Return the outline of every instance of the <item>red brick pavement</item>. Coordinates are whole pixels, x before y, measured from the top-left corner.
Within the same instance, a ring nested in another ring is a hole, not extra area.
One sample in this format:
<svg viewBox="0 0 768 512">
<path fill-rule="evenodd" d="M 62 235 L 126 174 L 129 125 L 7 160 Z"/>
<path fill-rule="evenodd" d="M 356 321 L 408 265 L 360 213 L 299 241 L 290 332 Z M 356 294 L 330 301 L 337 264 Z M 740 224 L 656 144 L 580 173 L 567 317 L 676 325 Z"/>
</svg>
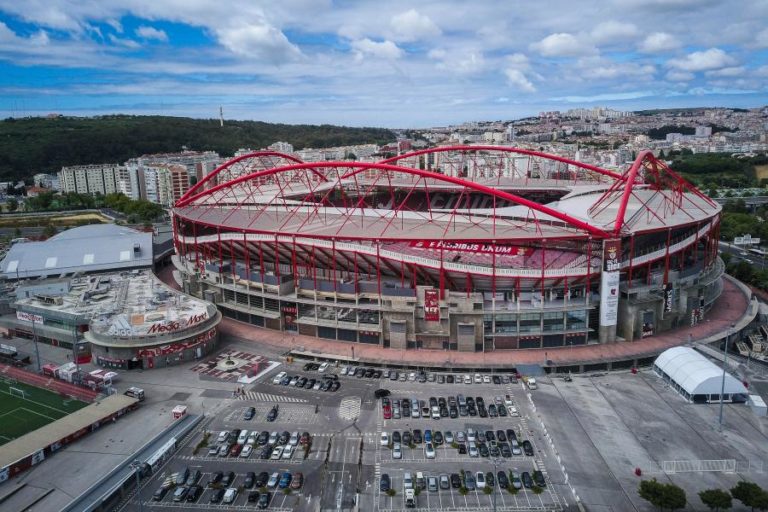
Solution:
<svg viewBox="0 0 768 512">
<path fill-rule="evenodd" d="M 264 344 L 286 351 L 295 349 L 350 358 L 354 354 L 355 361 L 363 361 L 417 366 L 488 367 L 500 366 L 509 367 L 521 364 L 545 364 L 545 359 L 557 366 L 579 363 L 621 360 L 654 356 L 667 349 L 687 342 L 690 334 L 692 341 L 703 340 L 727 331 L 731 324 L 735 323 L 745 315 L 749 306 L 749 299 L 735 283 L 723 278 L 724 288 L 704 322 L 693 327 L 683 327 L 641 340 L 631 342 L 539 349 L 526 349 L 485 352 L 461 352 L 442 350 L 402 350 L 362 344 L 331 341 L 312 337 L 260 328 L 224 317 L 219 327 L 221 333 L 252 341 L 255 345 Z M 168 267 L 159 273 L 161 279 L 175 288 L 171 271 L 172 267 Z"/>
</svg>

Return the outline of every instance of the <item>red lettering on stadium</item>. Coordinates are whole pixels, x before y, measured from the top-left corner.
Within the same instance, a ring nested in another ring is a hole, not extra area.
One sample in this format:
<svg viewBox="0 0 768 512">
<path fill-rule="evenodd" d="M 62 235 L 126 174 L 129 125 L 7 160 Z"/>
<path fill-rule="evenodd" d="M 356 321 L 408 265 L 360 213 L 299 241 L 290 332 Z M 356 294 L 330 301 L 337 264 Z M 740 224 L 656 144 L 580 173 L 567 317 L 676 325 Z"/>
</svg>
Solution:
<svg viewBox="0 0 768 512">
<path fill-rule="evenodd" d="M 153 324 L 148 330 L 148 334 L 154 334 L 172 332 L 178 330 L 182 327 L 181 323 L 177 321 L 174 321 L 166 324 L 158 323 Z M 184 325 L 183 327 L 187 327 L 200 323 L 207 319 L 207 313 L 205 312 L 198 315 L 192 315 Z"/>
</svg>

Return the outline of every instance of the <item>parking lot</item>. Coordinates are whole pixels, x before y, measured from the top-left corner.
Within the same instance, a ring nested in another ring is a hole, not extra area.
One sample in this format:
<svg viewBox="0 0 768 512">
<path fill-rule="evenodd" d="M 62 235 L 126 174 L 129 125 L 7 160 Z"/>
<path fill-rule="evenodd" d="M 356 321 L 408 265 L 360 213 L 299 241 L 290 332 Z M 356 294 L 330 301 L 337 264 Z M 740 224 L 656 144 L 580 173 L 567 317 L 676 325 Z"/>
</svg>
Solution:
<svg viewBox="0 0 768 512">
<path fill-rule="evenodd" d="M 515 376 L 471 375 L 467 384 L 463 375 L 435 375 L 410 372 L 393 375 L 388 370 L 334 366 L 324 368 L 297 363 L 281 365 L 237 396 L 222 399 L 218 408 L 207 415 L 207 438 L 202 430 L 195 433 L 157 474 L 142 484 L 141 500 L 145 508 L 169 508 L 235 510 L 400 510 L 406 506 L 403 478 L 407 473 L 423 475 L 425 484 L 431 475 L 435 477 L 493 472 L 494 482 L 486 482 L 489 491 L 466 483 L 432 490 L 415 488 L 415 508 L 450 511 L 492 508 L 494 499 L 498 510 L 558 510 L 564 507 L 561 474 L 553 478 L 548 470 L 546 450 L 527 418 L 528 406 L 522 382 L 515 382 Z M 193 483 L 169 485 L 170 489 L 155 502 L 153 495 L 173 474 L 186 469 L 202 472 L 197 484 L 203 488 L 193 501 L 174 501 L 174 492 Z M 513 489 L 511 476 L 532 475 L 538 470 L 541 486 L 518 484 L 519 490 L 501 489 L 497 473 L 502 472 Z M 279 477 L 300 472 L 304 480 L 299 488 L 280 489 Z M 386 431 L 391 441 L 396 430 L 400 437 L 400 458 L 393 458 L 394 442 L 382 445 L 381 434 Z M 381 475 L 389 475 L 391 492 L 381 492 Z M 294 432 L 309 434 L 307 444 L 289 439 Z M 313 379 L 317 382 L 338 382 L 335 393 L 332 386 L 305 386 Z M 217 472 L 233 473 L 232 481 L 214 479 Z M 237 490 L 230 504 L 223 501 L 227 488 Z M 267 475 L 274 481 L 246 483 L 249 472 L 252 480 Z M 390 417 L 394 404 L 400 409 L 398 418 Z M 406 398 L 413 408 L 404 416 Z M 384 418 L 384 403 L 389 403 L 389 417 Z M 434 454 L 425 449 L 431 438 Z M 528 454 L 522 450 L 524 441 L 528 441 Z M 281 446 L 296 444 L 286 452 Z M 518 441 L 514 454 L 511 440 Z M 418 440 L 413 437 L 417 430 L 422 438 Z"/>
</svg>

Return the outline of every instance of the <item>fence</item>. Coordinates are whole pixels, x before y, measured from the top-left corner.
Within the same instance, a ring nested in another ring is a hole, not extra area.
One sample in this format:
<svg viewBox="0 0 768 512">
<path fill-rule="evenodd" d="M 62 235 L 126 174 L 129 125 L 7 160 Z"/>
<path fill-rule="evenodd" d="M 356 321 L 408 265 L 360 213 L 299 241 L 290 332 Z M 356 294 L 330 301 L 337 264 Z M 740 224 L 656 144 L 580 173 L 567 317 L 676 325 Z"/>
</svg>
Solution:
<svg viewBox="0 0 768 512">
<path fill-rule="evenodd" d="M 12 379 L 37 387 L 53 391 L 65 396 L 70 396 L 89 403 L 94 402 L 100 392 L 98 392 L 69 383 L 52 377 L 44 376 L 21 369 L 10 366 L 4 364 L 0 364 L 0 376 Z"/>
<path fill-rule="evenodd" d="M 722 460 L 685 460 L 661 461 L 662 471 L 667 474 L 694 472 L 713 472 L 736 473 L 736 459 L 724 459 Z"/>
</svg>

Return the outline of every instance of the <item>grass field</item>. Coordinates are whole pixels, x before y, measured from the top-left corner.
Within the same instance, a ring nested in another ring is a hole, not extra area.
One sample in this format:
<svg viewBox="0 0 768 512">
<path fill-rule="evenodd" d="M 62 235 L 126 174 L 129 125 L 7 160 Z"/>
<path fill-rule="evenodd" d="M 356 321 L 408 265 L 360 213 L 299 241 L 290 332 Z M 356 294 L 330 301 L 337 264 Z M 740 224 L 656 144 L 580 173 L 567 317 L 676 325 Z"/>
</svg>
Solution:
<svg viewBox="0 0 768 512">
<path fill-rule="evenodd" d="M 57 393 L 16 382 L 0 379 L 0 446 L 16 438 L 28 433 L 84 407 L 89 404 L 81 401 L 62 396 Z M 10 392 L 11 388 L 24 391 L 24 399 L 16 391 Z"/>
</svg>

